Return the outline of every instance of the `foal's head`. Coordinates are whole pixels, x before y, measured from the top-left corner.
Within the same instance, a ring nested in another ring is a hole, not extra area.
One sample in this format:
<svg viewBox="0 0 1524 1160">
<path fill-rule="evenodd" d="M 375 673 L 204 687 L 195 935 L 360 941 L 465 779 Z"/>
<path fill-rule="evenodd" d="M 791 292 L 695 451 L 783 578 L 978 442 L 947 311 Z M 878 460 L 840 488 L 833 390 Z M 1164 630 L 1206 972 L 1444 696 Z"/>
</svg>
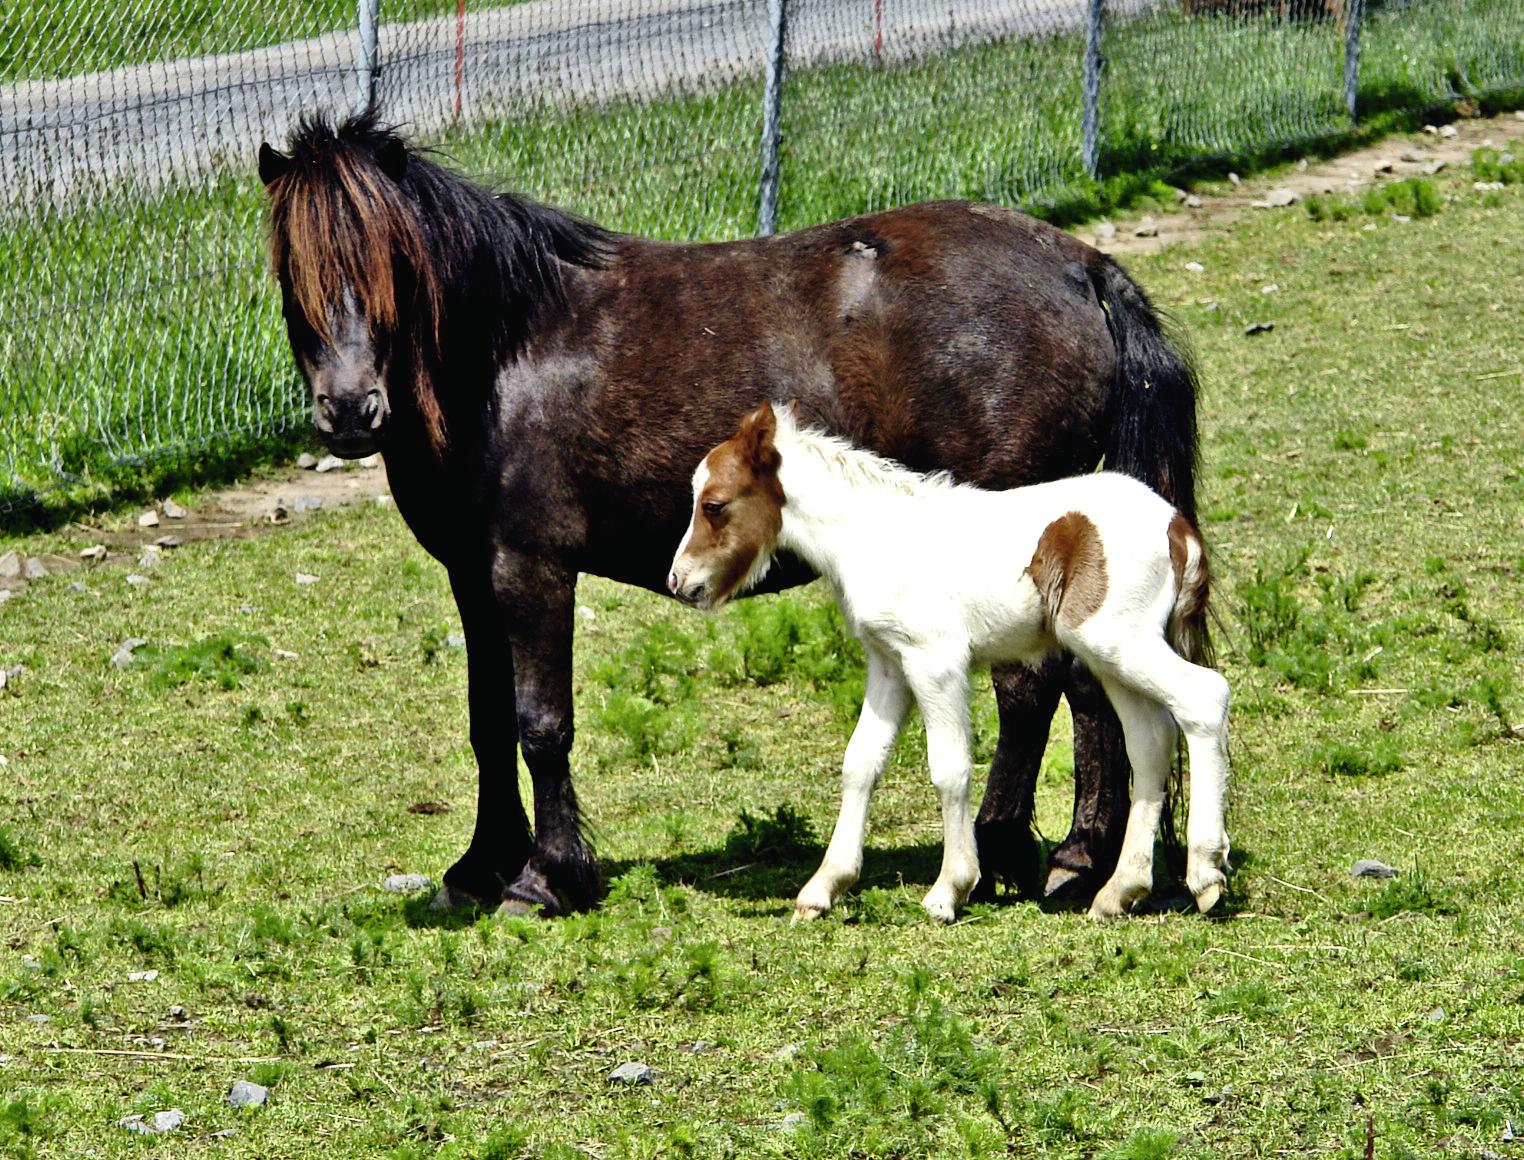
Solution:
<svg viewBox="0 0 1524 1160">
<path fill-rule="evenodd" d="M 680 601 L 711 610 L 762 579 L 768 570 L 781 528 L 784 495 L 779 479 L 781 456 L 775 444 L 777 420 L 771 404 L 765 403 L 744 418 L 734 436 L 710 450 L 693 475 L 694 506 L 688 530 L 680 544 L 668 578 L 668 588 Z"/>
</svg>

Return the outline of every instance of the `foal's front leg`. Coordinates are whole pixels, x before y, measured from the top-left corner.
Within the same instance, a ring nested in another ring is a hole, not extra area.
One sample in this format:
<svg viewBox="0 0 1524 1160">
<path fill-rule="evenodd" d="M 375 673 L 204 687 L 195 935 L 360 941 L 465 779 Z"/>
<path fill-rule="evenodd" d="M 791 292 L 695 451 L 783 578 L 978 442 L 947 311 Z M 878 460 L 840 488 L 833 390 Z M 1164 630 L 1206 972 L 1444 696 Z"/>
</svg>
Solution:
<svg viewBox="0 0 1524 1160">
<path fill-rule="evenodd" d="M 943 860 L 939 876 L 921 903 L 931 916 L 943 922 L 951 922 L 978 882 L 980 872 L 969 795 L 971 771 L 967 657 L 915 654 L 901 657 L 905 677 L 915 695 L 925 723 L 930 776 L 940 798 L 944 833 Z"/>
<path fill-rule="evenodd" d="M 794 921 L 813 919 L 824 915 L 860 875 L 869 804 L 874 789 L 893 748 L 910 703 L 909 691 L 895 661 L 871 644 L 867 644 L 867 686 L 861 715 L 846 749 L 842 773 L 842 799 L 838 819 L 822 865 L 797 896 Z"/>
</svg>

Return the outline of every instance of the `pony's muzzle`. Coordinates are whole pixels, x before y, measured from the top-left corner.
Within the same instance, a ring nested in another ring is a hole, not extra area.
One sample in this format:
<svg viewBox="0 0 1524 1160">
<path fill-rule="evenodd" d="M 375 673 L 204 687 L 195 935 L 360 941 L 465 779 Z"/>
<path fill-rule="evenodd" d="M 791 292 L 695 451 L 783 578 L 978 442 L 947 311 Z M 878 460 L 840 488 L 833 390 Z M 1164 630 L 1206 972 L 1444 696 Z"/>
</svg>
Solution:
<svg viewBox="0 0 1524 1160">
<path fill-rule="evenodd" d="M 342 458 L 362 457 L 377 450 L 380 436 L 389 418 L 389 407 L 383 391 L 373 388 L 358 398 L 349 400 L 322 393 L 316 394 L 314 402 L 314 424 L 325 444 L 334 454 Z"/>
</svg>

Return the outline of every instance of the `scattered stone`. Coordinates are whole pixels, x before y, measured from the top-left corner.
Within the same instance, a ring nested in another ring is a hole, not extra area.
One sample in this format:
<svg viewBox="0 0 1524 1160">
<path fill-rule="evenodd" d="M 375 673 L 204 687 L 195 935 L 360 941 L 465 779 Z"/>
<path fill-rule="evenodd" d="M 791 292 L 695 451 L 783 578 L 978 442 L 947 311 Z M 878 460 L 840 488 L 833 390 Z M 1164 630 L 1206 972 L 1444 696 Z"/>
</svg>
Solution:
<svg viewBox="0 0 1524 1160">
<path fill-rule="evenodd" d="M 701 1054 L 710 1049 L 713 1045 L 710 1041 L 703 1039 L 697 1039 L 686 1050 L 691 1054 Z"/>
<path fill-rule="evenodd" d="M 451 632 L 446 635 L 444 643 L 447 648 L 458 649 L 464 649 L 466 646 L 466 640 L 463 634 L 455 632 Z"/>
<path fill-rule="evenodd" d="M 307 452 L 303 452 L 297 457 L 296 464 L 297 467 L 304 470 L 311 470 L 316 468 L 319 462 L 317 457 Z"/>
<path fill-rule="evenodd" d="M 1447 166 L 1447 161 L 1444 159 L 1432 159 L 1425 163 L 1422 168 L 1422 172 L 1427 175 L 1434 175 L 1444 170 Z"/>
<path fill-rule="evenodd" d="M 1412 149 L 1405 149 L 1400 153 L 1399 160 L 1406 163 L 1420 163 L 1427 160 L 1427 154 L 1423 151 Z"/>
<path fill-rule="evenodd" d="M 233 1084 L 226 1098 L 228 1105 L 235 1108 L 248 1107 L 263 1107 L 268 1101 L 268 1088 L 248 1080 L 239 1080 Z"/>
<path fill-rule="evenodd" d="M 8 551 L 0 556 L 0 579 L 19 579 L 21 575 L 21 561 L 16 551 Z"/>
<path fill-rule="evenodd" d="M 638 1085 L 651 1085 L 654 1080 L 654 1071 L 646 1064 L 632 1061 L 622 1064 L 611 1072 L 609 1076 L 609 1082 L 633 1086 Z"/>
<path fill-rule="evenodd" d="M 299 654 L 285 649 L 277 648 L 272 650 L 274 655 L 279 659 L 288 660 L 295 660 L 299 659 Z"/>
<path fill-rule="evenodd" d="M 1427 1014 L 1426 1019 L 1432 1023 L 1440 1023 L 1444 1021 L 1446 1017 L 1446 1011 L 1442 1008 L 1435 1008 Z"/>
<path fill-rule="evenodd" d="M 379 468 L 382 462 L 380 454 L 374 454 L 362 458 L 357 462 L 362 469 L 371 470 Z"/>
<path fill-rule="evenodd" d="M 160 520 L 158 513 L 152 510 L 143 513 L 138 517 L 137 522 L 138 526 L 142 528 L 150 528 L 159 526 Z"/>
<path fill-rule="evenodd" d="M 49 571 L 44 563 L 36 557 L 28 557 L 23 564 L 23 577 L 29 581 L 41 580 L 49 575 Z"/>
<path fill-rule="evenodd" d="M 1183 189 L 1176 187 L 1170 187 L 1177 201 L 1182 203 L 1188 198 L 1189 194 Z"/>
<path fill-rule="evenodd" d="M 1412 219 L 1410 216 L 1401 214 L 1394 213 L 1392 216 L 1392 220 L 1399 224 L 1405 224 L 1410 223 Z"/>
<path fill-rule="evenodd" d="M 1157 222 L 1151 217 L 1144 217 L 1136 226 L 1133 231 L 1133 236 L 1140 238 L 1149 238 L 1158 236 L 1159 230 Z"/>
<path fill-rule="evenodd" d="M 779 1131 L 786 1134 L 795 1134 L 805 1127 L 810 1120 L 806 1112 L 796 1110 L 785 1115 L 777 1126 Z"/>
<path fill-rule="evenodd" d="M 1111 240 L 1115 238 L 1117 232 L 1116 227 L 1111 221 L 1103 220 L 1095 224 L 1094 231 L 1098 240 Z"/>
<path fill-rule="evenodd" d="M 51 1022 L 51 1016 L 46 1014 L 33 1014 L 25 1017 L 25 1022 L 37 1025 L 43 1025 Z"/>
<path fill-rule="evenodd" d="M 1192 273 L 1203 273 L 1205 268 L 1204 265 L 1196 261 L 1190 261 L 1184 264 L 1185 270 Z"/>
<path fill-rule="evenodd" d="M 1445 125 L 1439 129 L 1439 135 L 1443 138 L 1454 138 L 1458 136 L 1458 131 L 1454 125 Z"/>
<path fill-rule="evenodd" d="M 157 546 L 150 545 L 145 548 L 137 563 L 140 569 L 149 570 L 159 567 L 163 560 Z"/>
<path fill-rule="evenodd" d="M 337 456 L 331 455 L 324 456 L 315 466 L 314 470 L 319 473 L 326 473 L 345 467 L 345 461 Z"/>
<path fill-rule="evenodd" d="M 1519 120 L 1524 121 L 1524 110 L 1515 110 L 1514 115 L 1515 119 Z"/>
<path fill-rule="evenodd" d="M 1439 129 L 1435 126 L 1431 124 L 1427 124 L 1422 127 L 1423 133 L 1430 135 L 1438 135 Z"/>
<path fill-rule="evenodd" d="M 126 583 L 132 586 L 137 587 L 145 586 L 151 583 L 150 578 L 144 575 L 133 573 L 125 576 L 124 579 Z"/>
<path fill-rule="evenodd" d="M 1500 181 L 1477 181 L 1473 183 L 1473 188 L 1477 191 L 1494 191 L 1504 189 L 1504 183 Z"/>
<path fill-rule="evenodd" d="M 172 549 L 180 546 L 183 542 L 179 536 L 173 535 L 164 535 L 157 538 L 153 541 L 153 546 L 162 549 Z"/>
<path fill-rule="evenodd" d="M 1202 207 L 1203 203 L 1202 199 L 1198 196 L 1194 194 L 1190 194 L 1185 199 L 1183 204 L 1188 208 L 1197 209 Z"/>
<path fill-rule="evenodd" d="M 294 578 L 297 585 L 304 586 L 313 585 L 320 581 L 318 576 L 301 572 L 296 572 Z"/>
<path fill-rule="evenodd" d="M 17 1057 L 10 1055 L 0 1054 L 0 1067 L 8 1066 L 8 1065 L 17 1061 Z"/>
<path fill-rule="evenodd" d="M 9 589 L 0 588 L 0 606 L 12 599 L 14 595 L 13 591 Z"/>
<path fill-rule="evenodd" d="M 160 974 L 156 969 L 129 972 L 128 981 L 133 983 L 150 982 L 156 981 Z"/>
<path fill-rule="evenodd" d="M 1227 176 L 1229 183 L 1236 187 L 1241 185 L 1241 180 L 1239 176 L 1236 172 L 1229 172 Z"/>
<path fill-rule="evenodd" d="M 89 591 L 87 587 L 84 583 L 77 581 L 72 581 L 66 587 L 66 591 L 72 594 L 84 594 Z"/>
<path fill-rule="evenodd" d="M 797 1042 L 791 1042 L 778 1049 L 773 1055 L 774 1060 L 780 1062 L 788 1062 L 797 1057 L 803 1049 L 803 1045 Z"/>
<path fill-rule="evenodd" d="M 1365 878 L 1388 879 L 1398 876 L 1399 870 L 1374 859 L 1359 859 L 1353 865 L 1350 872 L 1353 878 Z"/>
<path fill-rule="evenodd" d="M 162 504 L 162 512 L 165 518 L 176 520 L 184 519 L 189 511 L 172 499 L 166 498 Z"/>
<path fill-rule="evenodd" d="M 135 1114 L 118 1121 L 118 1126 L 130 1132 L 145 1135 L 158 1135 L 179 1129 L 184 1123 L 184 1113 L 178 1109 L 170 1109 L 155 1113 L 147 1118 L 142 1114 Z"/>
<path fill-rule="evenodd" d="M 266 514 L 266 519 L 273 524 L 280 524 L 288 521 L 291 515 L 285 499 L 277 499 L 274 505 Z"/>
<path fill-rule="evenodd" d="M 188 1011 L 184 1006 L 176 1004 L 171 1006 L 167 1013 L 168 1020 L 172 1022 L 188 1022 L 189 1018 Z"/>
<path fill-rule="evenodd" d="M 34 956 L 30 955 L 23 955 L 21 960 L 22 968 L 28 971 L 39 972 L 43 969 L 41 961 Z"/>
<path fill-rule="evenodd" d="M 1500 1142 L 1505 1143 L 1510 1143 L 1516 1141 L 1516 1136 L 1510 1119 L 1506 1120 L 1500 1138 Z"/>
<path fill-rule="evenodd" d="M 588 621 L 592 621 L 596 620 L 596 613 L 590 606 L 584 605 L 579 605 L 576 609 L 577 615 L 583 619 Z"/>
<path fill-rule="evenodd" d="M 385 879 L 382 884 L 383 891 L 394 894 L 413 895 L 431 892 L 436 889 L 436 884 L 427 876 L 415 873 L 406 873 L 393 875 Z"/>
<path fill-rule="evenodd" d="M 1295 191 L 1289 188 L 1280 188 L 1270 191 L 1264 199 L 1271 208 L 1278 208 L 1292 205 L 1301 200 L 1300 195 Z"/>
<path fill-rule="evenodd" d="M 394 501 L 390 494 L 382 494 L 375 497 L 375 502 L 378 507 L 391 507 Z"/>
<path fill-rule="evenodd" d="M 1261 294 L 1268 295 L 1278 293 L 1281 288 L 1275 283 L 1270 283 L 1261 287 Z"/>
<path fill-rule="evenodd" d="M 134 663 L 134 655 L 137 650 L 147 645 L 148 641 L 143 638 L 128 638 L 122 642 L 110 659 L 111 665 L 117 668 L 128 668 Z"/>
<path fill-rule="evenodd" d="M 294 513 L 303 514 L 322 509 L 323 502 L 320 497 L 312 495 L 304 495 L 297 498 L 294 505 Z"/>
<path fill-rule="evenodd" d="M 104 545 L 96 544 L 80 551 L 79 555 L 81 559 L 96 562 L 104 561 L 109 553 L 107 549 Z"/>
<path fill-rule="evenodd" d="M 212 1139 L 222 1139 L 231 1137 L 237 1135 L 237 1129 L 233 1128 L 229 1128 L 209 1133 L 207 1138 Z"/>
<path fill-rule="evenodd" d="M 1394 172 L 1394 162 L 1388 158 L 1376 161 L 1373 165 L 1373 172 L 1380 174 L 1384 172 L 1388 174 Z"/>
<path fill-rule="evenodd" d="M 1276 324 L 1272 321 L 1264 321 L 1254 323 L 1247 327 L 1244 332 L 1245 336 L 1253 336 L 1264 333 L 1268 333 L 1274 330 Z"/>
</svg>

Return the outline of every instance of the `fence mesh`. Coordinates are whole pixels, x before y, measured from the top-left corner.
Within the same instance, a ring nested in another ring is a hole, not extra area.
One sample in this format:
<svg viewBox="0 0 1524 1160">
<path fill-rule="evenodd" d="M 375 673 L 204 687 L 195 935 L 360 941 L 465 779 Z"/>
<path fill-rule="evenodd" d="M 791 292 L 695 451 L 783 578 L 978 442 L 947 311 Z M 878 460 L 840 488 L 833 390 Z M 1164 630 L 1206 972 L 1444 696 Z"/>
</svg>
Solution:
<svg viewBox="0 0 1524 1160">
<path fill-rule="evenodd" d="M 386 115 L 470 174 L 569 207 L 616 227 L 671 238 L 729 238 L 755 232 L 772 11 L 785 12 L 777 225 L 782 229 L 924 198 L 961 195 L 1035 207 L 1086 195 L 1095 178 L 1303 141 L 1347 129 L 1344 55 L 1357 0 L 877 0 L 539 0 L 490 6 L 453 0 L 380 0 L 374 91 Z M 256 440 L 301 421 L 302 395 L 281 335 L 276 296 L 263 267 L 262 199 L 251 161 L 259 140 L 282 141 L 303 110 L 347 111 L 367 89 L 360 12 L 373 0 L 246 0 L 213 6 L 193 0 L 21 0 L 0 11 L 0 507 L 83 481 L 109 479 L 115 466 L 167 452 Z M 1524 0 L 1364 0 L 1357 89 L 1362 112 L 1421 108 L 1524 86 Z M 1096 97 L 1093 135 L 1087 138 L 1086 94 Z"/>
</svg>

